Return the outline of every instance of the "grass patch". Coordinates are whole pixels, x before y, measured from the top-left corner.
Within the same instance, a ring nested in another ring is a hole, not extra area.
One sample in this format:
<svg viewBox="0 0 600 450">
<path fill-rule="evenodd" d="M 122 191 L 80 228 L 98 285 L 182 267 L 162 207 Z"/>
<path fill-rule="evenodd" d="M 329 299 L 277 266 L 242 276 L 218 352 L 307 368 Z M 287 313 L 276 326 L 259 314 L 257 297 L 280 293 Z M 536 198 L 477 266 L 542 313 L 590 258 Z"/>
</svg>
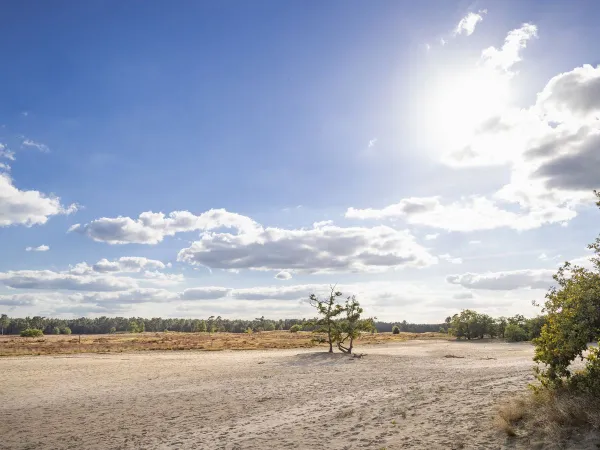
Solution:
<svg viewBox="0 0 600 450">
<path fill-rule="evenodd" d="M 21 356 L 84 353 L 115 352 L 185 350 L 220 351 L 225 350 L 253 350 L 307 348 L 319 346 L 313 342 L 314 334 L 309 332 L 273 331 L 254 333 L 250 336 L 244 333 L 180 333 L 176 332 L 160 333 L 153 332 L 129 334 L 122 333 L 99 335 L 81 335 L 81 341 L 72 335 L 49 335 L 37 340 L 15 336 L 0 336 L 0 356 Z M 376 334 L 365 334 L 356 341 L 356 345 L 369 345 L 420 339 L 448 339 L 448 335 L 437 333 L 401 333 L 397 335 L 390 333 L 380 333 Z"/>
<path fill-rule="evenodd" d="M 566 442 L 575 438 L 584 439 L 590 433 L 600 433 L 600 401 L 595 395 L 582 393 L 574 393 L 567 390 L 553 391 L 528 392 L 504 402 L 498 409 L 494 422 L 495 427 L 510 437 L 527 438 L 535 440 L 542 440 L 548 443 L 553 443 L 559 447 Z"/>
</svg>

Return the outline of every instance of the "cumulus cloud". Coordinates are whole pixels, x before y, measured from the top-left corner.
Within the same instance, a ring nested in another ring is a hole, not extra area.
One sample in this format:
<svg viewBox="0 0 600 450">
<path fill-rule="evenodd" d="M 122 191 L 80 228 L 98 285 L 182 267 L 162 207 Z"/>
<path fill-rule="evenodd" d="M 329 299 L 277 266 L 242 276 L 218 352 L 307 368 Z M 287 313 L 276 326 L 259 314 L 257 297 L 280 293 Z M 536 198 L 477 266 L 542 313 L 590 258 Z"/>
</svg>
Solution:
<svg viewBox="0 0 600 450">
<path fill-rule="evenodd" d="M 503 46 L 499 49 L 492 46 L 486 49 L 482 52 L 482 60 L 483 66 L 496 70 L 502 71 L 509 75 L 514 74 L 511 70 L 514 65 L 521 61 L 521 52 L 527 45 L 528 41 L 537 36 L 537 27 L 533 24 L 525 23 L 520 28 L 510 31 L 506 37 Z"/>
<path fill-rule="evenodd" d="M 162 213 L 144 212 L 135 220 L 129 217 L 101 218 L 84 225 L 76 224 L 70 228 L 69 232 L 75 231 L 86 235 L 96 241 L 112 244 L 156 244 L 160 242 L 167 236 L 171 236 L 181 232 L 212 230 L 225 227 L 247 232 L 252 231 L 257 225 L 252 219 L 235 213 L 231 213 L 223 209 L 212 209 L 197 216 L 187 211 L 176 211 L 166 215 Z"/>
<path fill-rule="evenodd" d="M 545 224 L 563 221 L 572 218 L 570 211 L 565 215 L 563 210 L 556 210 L 554 214 L 549 214 L 547 209 L 537 209 L 532 207 L 528 212 L 517 212 L 509 211 L 498 206 L 496 202 L 481 196 L 472 196 L 447 204 L 443 204 L 438 197 L 408 198 L 402 200 L 398 203 L 379 209 L 368 208 L 364 209 L 349 208 L 345 213 L 346 218 L 379 220 L 386 219 L 405 219 L 409 224 L 426 226 L 445 230 L 466 232 L 478 230 L 490 230 L 504 227 L 519 230 L 533 229 Z"/>
<path fill-rule="evenodd" d="M 190 288 L 185 290 L 180 294 L 180 298 L 184 300 L 205 300 L 218 299 L 222 298 L 226 296 L 231 292 L 231 288 L 219 287 L 213 287 L 204 287 Z"/>
<path fill-rule="evenodd" d="M 434 240 L 438 238 L 439 237 L 439 233 L 431 233 L 433 234 L 429 234 L 425 235 L 425 240 Z"/>
<path fill-rule="evenodd" d="M 476 273 L 467 273 L 459 275 L 449 275 L 446 279 L 447 283 L 460 285 L 466 288 L 473 289 L 496 290 L 512 290 L 524 288 L 548 290 L 553 284 L 553 270 L 540 269 L 536 270 L 519 270 L 498 272 Z"/>
<path fill-rule="evenodd" d="M 536 103 L 526 110 L 509 110 L 481 125 L 468 145 L 468 152 L 452 153 L 443 161 L 453 166 L 474 166 L 507 165 L 511 170 L 510 182 L 494 193 L 495 200 L 517 204 L 524 209 L 536 210 L 536 220 L 548 223 L 568 221 L 575 217 L 579 206 L 590 202 L 593 198 L 591 190 L 599 187 L 597 174 L 600 170 L 600 161 L 597 150 L 600 144 L 600 129 L 598 120 L 600 109 L 600 68 L 586 65 L 553 77 L 537 96 Z"/>
<path fill-rule="evenodd" d="M 46 195 L 38 191 L 22 191 L 15 187 L 11 178 L 7 173 L 0 173 L 0 226 L 21 225 L 29 226 L 43 224 L 47 222 L 48 218 L 55 215 L 74 213 L 77 209 L 77 205 L 73 205 L 66 207 L 62 205 L 58 197 Z"/>
<path fill-rule="evenodd" d="M 11 308 L 18 307 L 27 306 L 31 306 L 36 305 L 38 301 L 36 296 L 31 294 L 15 294 L 11 295 L 0 295 L 0 306 L 6 306 Z"/>
<path fill-rule="evenodd" d="M 547 118 L 558 122 L 568 121 L 576 119 L 582 120 L 597 120 L 600 115 L 600 66 L 596 67 L 587 64 L 567 72 L 554 76 L 537 96 L 536 108 Z"/>
<path fill-rule="evenodd" d="M 383 225 L 371 228 L 351 227 L 344 228 L 330 225 L 309 229 L 258 228 L 251 233 L 241 233 L 236 235 L 229 233 L 204 233 L 200 239 L 178 253 L 178 260 L 212 268 L 231 269 L 278 270 L 290 270 L 314 273 L 349 271 L 360 272 L 379 271 L 392 268 L 413 267 L 422 267 L 436 263 L 436 259 L 417 243 L 409 231 L 392 229 Z"/>
<path fill-rule="evenodd" d="M 87 291 L 122 291 L 137 287 L 135 279 L 109 276 L 100 276 L 78 275 L 61 272 L 56 272 L 48 270 L 20 270 L 16 271 L 0 272 L 0 284 L 13 288 L 22 289 L 74 290 Z"/>
<path fill-rule="evenodd" d="M 166 268 L 165 264 L 158 260 L 149 259 L 144 257 L 122 257 L 113 261 L 109 261 L 106 259 L 102 259 L 92 266 L 93 271 L 101 273 L 112 272 L 139 272 L 143 270 L 161 270 Z"/>
<path fill-rule="evenodd" d="M 50 250 L 50 247 L 46 245 L 41 245 L 37 247 L 26 247 L 25 251 L 30 252 L 45 252 Z"/>
<path fill-rule="evenodd" d="M 283 280 L 288 280 L 292 278 L 292 276 L 290 272 L 286 271 L 279 271 L 275 276 L 276 279 Z"/>
<path fill-rule="evenodd" d="M 477 13 L 469 12 L 466 16 L 461 19 L 454 30 L 454 35 L 464 34 L 468 36 L 472 35 L 475 30 L 477 24 L 483 20 L 483 15 L 487 13 L 487 10 L 481 10 Z"/>
</svg>

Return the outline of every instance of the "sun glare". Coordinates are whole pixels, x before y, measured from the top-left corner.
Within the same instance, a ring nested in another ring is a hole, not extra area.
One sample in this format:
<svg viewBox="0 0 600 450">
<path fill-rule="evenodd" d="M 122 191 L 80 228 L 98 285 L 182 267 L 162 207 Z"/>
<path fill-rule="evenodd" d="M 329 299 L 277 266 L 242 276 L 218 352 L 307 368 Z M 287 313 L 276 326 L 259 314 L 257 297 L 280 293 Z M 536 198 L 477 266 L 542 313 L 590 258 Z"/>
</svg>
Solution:
<svg viewBox="0 0 600 450">
<path fill-rule="evenodd" d="M 471 71 L 447 76 L 434 88 L 428 105 L 429 115 L 427 128 L 437 136 L 436 140 L 449 145 L 459 145 L 469 138 L 480 123 L 490 117 L 502 112 L 509 105 L 509 98 L 508 79 L 497 73 L 483 68 L 478 68 Z"/>
</svg>

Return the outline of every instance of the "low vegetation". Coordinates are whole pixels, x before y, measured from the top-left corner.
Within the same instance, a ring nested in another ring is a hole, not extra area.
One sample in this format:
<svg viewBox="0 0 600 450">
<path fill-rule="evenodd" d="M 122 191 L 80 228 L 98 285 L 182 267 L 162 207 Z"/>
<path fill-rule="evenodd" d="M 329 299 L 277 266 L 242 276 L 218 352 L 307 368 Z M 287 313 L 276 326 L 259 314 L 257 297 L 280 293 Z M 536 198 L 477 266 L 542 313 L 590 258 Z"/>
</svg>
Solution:
<svg viewBox="0 0 600 450">
<path fill-rule="evenodd" d="M 164 351 L 177 350 L 194 350 L 207 351 L 240 350 L 283 349 L 300 348 L 327 347 L 315 341 L 315 333 L 303 331 L 292 333 L 288 331 L 271 331 L 273 332 L 239 333 L 208 333 L 152 332 L 73 336 L 63 335 L 49 335 L 36 339 L 25 339 L 18 336 L 0 336 L 0 356 L 40 355 L 57 354 L 122 352 L 160 350 Z M 395 335 L 388 333 L 368 333 L 360 336 L 356 342 L 361 345 L 373 345 L 414 340 L 448 339 L 448 335 L 437 333 L 402 333 Z"/>
<path fill-rule="evenodd" d="M 482 314 L 472 310 L 466 309 L 455 315 L 446 319 L 446 325 L 449 334 L 460 339 L 463 338 L 467 339 L 500 338 L 505 339 L 510 342 L 515 342 L 531 340 L 540 336 L 541 330 L 546 320 L 546 316 L 539 316 L 534 318 L 528 319 L 521 315 L 517 315 L 507 318 L 506 317 L 494 318 L 486 314 Z"/>
<path fill-rule="evenodd" d="M 565 263 L 554 276 L 557 285 L 547 293 L 543 311 L 547 314 L 539 335 L 534 341 L 535 349 L 534 361 L 539 364 L 535 369 L 537 382 L 531 385 L 530 393 L 523 397 L 510 400 L 500 408 L 497 423 L 510 436 L 531 436 L 541 435 L 553 442 L 561 443 L 568 439 L 586 437 L 587 432 L 600 434 L 600 351 L 597 345 L 600 335 L 600 237 L 588 246 L 594 253 L 591 269 Z M 600 193 L 594 192 L 599 200 L 597 204 L 600 208 Z"/>
</svg>

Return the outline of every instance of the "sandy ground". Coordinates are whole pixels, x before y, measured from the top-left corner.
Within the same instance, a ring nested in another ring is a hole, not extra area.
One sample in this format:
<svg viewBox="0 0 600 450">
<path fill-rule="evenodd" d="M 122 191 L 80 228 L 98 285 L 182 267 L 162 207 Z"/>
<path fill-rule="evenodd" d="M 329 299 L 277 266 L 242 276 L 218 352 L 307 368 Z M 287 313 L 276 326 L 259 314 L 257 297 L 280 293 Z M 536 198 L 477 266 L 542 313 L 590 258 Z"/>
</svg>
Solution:
<svg viewBox="0 0 600 450">
<path fill-rule="evenodd" d="M 491 425 L 495 402 L 509 393 L 523 389 L 532 378 L 532 347 L 528 344 L 481 342 L 412 341 L 406 343 L 364 347 L 357 350 L 368 354 L 359 360 L 310 350 L 223 351 L 217 352 L 165 352 L 0 358 L 0 447 L 10 449 L 386 449 L 481 449 L 524 448 L 510 441 Z M 445 358 L 450 354 L 464 358 Z"/>
</svg>

